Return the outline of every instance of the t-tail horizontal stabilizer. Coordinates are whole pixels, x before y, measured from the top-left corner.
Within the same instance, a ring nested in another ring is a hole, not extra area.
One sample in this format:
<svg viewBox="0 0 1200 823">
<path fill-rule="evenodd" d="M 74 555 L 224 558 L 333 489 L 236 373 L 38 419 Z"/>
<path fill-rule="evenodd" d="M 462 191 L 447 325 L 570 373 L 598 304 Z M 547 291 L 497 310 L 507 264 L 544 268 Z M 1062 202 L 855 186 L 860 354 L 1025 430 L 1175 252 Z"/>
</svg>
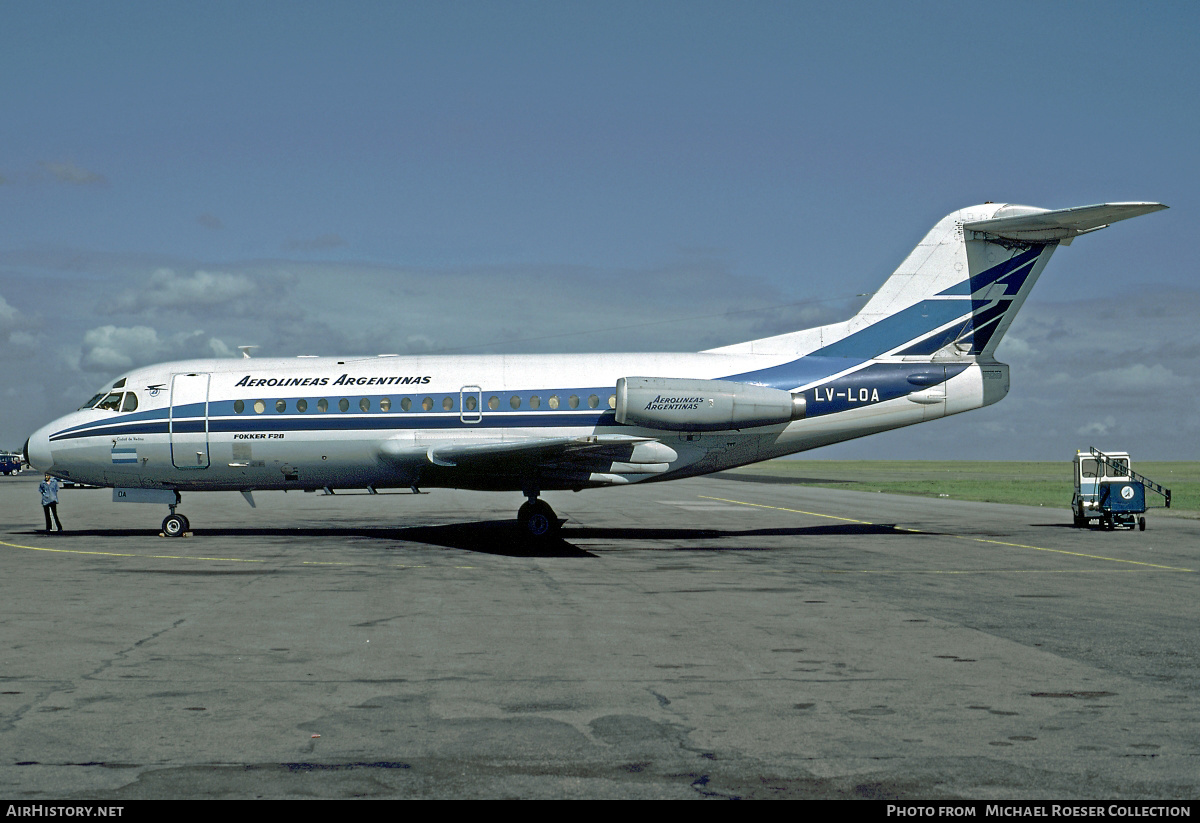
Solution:
<svg viewBox="0 0 1200 823">
<path fill-rule="evenodd" d="M 1112 223 L 1169 208 L 1161 203 L 1137 202 L 1101 204 L 1054 210 L 1039 209 L 1034 207 L 1015 205 L 1004 206 L 990 219 L 963 223 L 963 229 L 981 234 L 980 239 L 996 238 L 1039 243 L 1058 241 L 1067 246 L 1074 237 L 1104 228 Z"/>
</svg>

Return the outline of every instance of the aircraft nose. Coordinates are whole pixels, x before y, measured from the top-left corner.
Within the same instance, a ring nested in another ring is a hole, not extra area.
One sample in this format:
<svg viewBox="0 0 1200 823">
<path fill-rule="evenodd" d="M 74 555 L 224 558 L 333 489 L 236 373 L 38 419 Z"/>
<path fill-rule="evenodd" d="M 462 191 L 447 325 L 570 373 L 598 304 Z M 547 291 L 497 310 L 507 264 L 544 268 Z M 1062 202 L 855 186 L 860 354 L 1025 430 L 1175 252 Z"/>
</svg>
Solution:
<svg viewBox="0 0 1200 823">
<path fill-rule="evenodd" d="M 24 449 L 24 456 L 27 462 L 35 469 L 40 472 L 48 472 L 53 466 L 53 458 L 49 439 L 50 427 L 46 426 L 34 433 L 26 442 Z"/>
</svg>

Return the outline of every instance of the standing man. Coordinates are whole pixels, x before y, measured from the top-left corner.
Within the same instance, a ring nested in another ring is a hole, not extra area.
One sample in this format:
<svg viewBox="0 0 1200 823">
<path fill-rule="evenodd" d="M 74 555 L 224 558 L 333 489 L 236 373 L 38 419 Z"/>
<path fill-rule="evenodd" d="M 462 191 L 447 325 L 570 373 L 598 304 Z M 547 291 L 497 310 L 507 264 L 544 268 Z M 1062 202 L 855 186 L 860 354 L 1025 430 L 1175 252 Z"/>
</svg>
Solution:
<svg viewBox="0 0 1200 823">
<path fill-rule="evenodd" d="M 47 534 L 52 531 L 51 514 L 59 532 L 63 532 L 63 528 L 57 513 L 57 508 L 59 483 L 58 479 L 46 474 L 44 479 L 39 486 L 44 513 L 46 526 L 45 530 Z"/>
</svg>

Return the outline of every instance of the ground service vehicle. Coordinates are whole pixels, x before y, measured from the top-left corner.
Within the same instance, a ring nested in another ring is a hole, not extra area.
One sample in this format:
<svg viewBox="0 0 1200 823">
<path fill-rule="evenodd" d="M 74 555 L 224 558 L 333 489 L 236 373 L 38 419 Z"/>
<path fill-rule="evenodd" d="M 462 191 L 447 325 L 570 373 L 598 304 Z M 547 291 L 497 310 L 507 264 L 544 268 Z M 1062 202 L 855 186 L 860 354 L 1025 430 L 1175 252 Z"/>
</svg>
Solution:
<svg viewBox="0 0 1200 823">
<path fill-rule="evenodd" d="M 1137 527 L 1144 531 L 1146 527 L 1147 492 L 1162 496 L 1165 501 L 1164 508 L 1170 508 L 1171 492 L 1132 470 L 1128 452 L 1102 452 L 1093 447 L 1087 452 L 1077 451 L 1074 460 L 1074 491 L 1072 507 L 1075 527 L 1088 527 L 1093 520 L 1106 529 Z"/>
</svg>

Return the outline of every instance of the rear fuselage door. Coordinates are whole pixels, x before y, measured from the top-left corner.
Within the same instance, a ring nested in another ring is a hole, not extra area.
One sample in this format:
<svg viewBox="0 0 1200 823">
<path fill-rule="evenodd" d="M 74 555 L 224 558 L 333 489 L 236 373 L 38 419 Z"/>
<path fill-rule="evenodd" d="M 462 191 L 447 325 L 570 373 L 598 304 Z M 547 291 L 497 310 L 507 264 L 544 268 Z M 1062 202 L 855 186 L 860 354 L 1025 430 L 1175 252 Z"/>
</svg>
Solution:
<svg viewBox="0 0 1200 823">
<path fill-rule="evenodd" d="M 210 375 L 206 373 L 173 374 L 171 389 L 171 404 L 169 422 L 169 433 L 173 466 L 180 469 L 206 469 L 209 465 L 208 430 L 208 396 Z"/>
</svg>

